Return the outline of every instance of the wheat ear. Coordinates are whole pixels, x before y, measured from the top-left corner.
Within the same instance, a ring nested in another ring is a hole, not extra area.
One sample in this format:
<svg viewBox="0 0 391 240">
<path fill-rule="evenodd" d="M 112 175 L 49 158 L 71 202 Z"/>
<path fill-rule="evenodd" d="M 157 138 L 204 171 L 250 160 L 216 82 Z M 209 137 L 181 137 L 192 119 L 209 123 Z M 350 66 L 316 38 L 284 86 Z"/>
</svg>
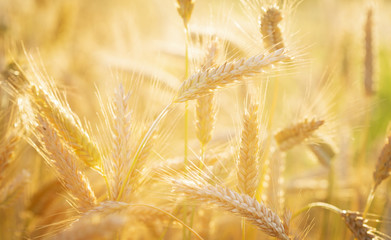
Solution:
<svg viewBox="0 0 391 240">
<path fill-rule="evenodd" d="M 376 165 L 376 168 L 373 174 L 374 184 L 374 188 L 376 189 L 381 183 L 384 180 L 390 176 L 391 166 L 391 137 L 390 135 L 387 139 L 386 143 L 383 147 L 382 149 Z"/>
<path fill-rule="evenodd" d="M 69 113 L 53 99 L 41 89 L 33 86 L 30 92 L 32 98 L 38 109 L 39 114 L 44 118 L 48 119 L 50 123 L 54 126 L 57 131 L 65 140 L 68 145 L 72 147 L 77 156 L 88 166 L 92 167 L 101 171 L 101 157 L 98 149 L 95 143 L 90 138 L 86 131 L 82 127 L 80 123 L 75 119 L 72 113 Z"/>
<path fill-rule="evenodd" d="M 178 13 L 182 19 L 185 27 L 187 27 L 189 21 L 191 17 L 193 9 L 194 9 L 194 4 L 195 0 L 177 0 L 177 5 L 176 3 Z"/>
<path fill-rule="evenodd" d="M 130 146 L 131 142 L 131 111 L 129 101 L 130 94 L 125 92 L 122 83 L 115 92 L 114 105 L 113 107 L 114 125 L 112 130 L 113 140 L 112 169 L 111 168 L 112 178 L 112 195 L 113 199 L 117 198 L 126 173 L 126 167 L 131 159 L 131 150 Z"/>
<path fill-rule="evenodd" d="M 173 184 L 176 191 L 183 193 L 189 198 L 207 203 L 214 204 L 229 212 L 230 212 L 244 218 L 253 224 L 262 231 L 270 236 L 280 239 L 289 240 L 289 230 L 285 228 L 284 224 L 277 214 L 276 214 L 262 203 L 251 197 L 245 194 L 241 194 L 233 191 L 227 188 L 217 186 L 197 184 L 197 183 L 187 180 L 173 180 Z"/>
<path fill-rule="evenodd" d="M 391 134 L 387 139 L 385 144 L 382 149 L 377 161 L 375 170 L 373 174 L 373 176 L 374 182 L 369 194 L 367 200 L 363 214 L 364 218 L 365 217 L 368 211 L 375 196 L 375 192 L 378 187 L 384 180 L 390 176 L 391 166 Z"/>
<path fill-rule="evenodd" d="M 13 89 L 11 90 L 21 93 L 25 93 L 29 95 L 37 108 L 38 112 L 43 118 L 47 118 L 55 127 L 58 132 L 67 142 L 73 149 L 80 159 L 87 165 L 100 170 L 101 162 L 100 154 L 96 145 L 90 138 L 86 131 L 82 127 L 79 121 L 75 117 L 72 112 L 70 112 L 61 105 L 60 101 L 47 93 L 42 89 L 36 86 L 32 85 L 30 80 L 26 76 L 20 66 L 15 63 L 10 63 L 5 74 L 8 83 Z"/>
<path fill-rule="evenodd" d="M 312 135 L 314 131 L 324 124 L 324 120 L 314 120 L 316 119 L 311 120 L 305 119 L 305 120 L 294 125 L 286 128 L 280 131 L 276 134 L 275 135 L 275 139 L 279 146 L 280 150 L 285 151 L 286 151 L 295 146 L 301 143 Z"/>
<path fill-rule="evenodd" d="M 212 137 L 212 133 L 215 125 L 216 117 L 217 110 L 215 102 L 215 97 L 213 93 L 211 93 L 203 97 L 197 99 L 196 110 L 196 134 L 203 148 L 208 144 Z M 217 40 L 213 40 L 208 47 L 208 51 L 203 64 L 201 68 L 204 71 L 208 69 L 213 67 L 215 64 L 218 52 L 218 44 Z"/>
<path fill-rule="evenodd" d="M 320 163 L 324 166 L 328 168 L 330 167 L 332 160 L 335 157 L 336 153 L 331 145 L 324 141 L 324 140 L 320 138 L 315 142 L 309 143 L 307 146 L 314 154 Z"/>
<path fill-rule="evenodd" d="M 191 76 L 183 83 L 178 92 L 175 102 L 184 102 L 190 100 L 196 99 L 209 94 L 218 88 L 220 88 L 228 86 L 238 82 L 245 77 L 249 77 L 266 70 L 264 69 L 289 58 L 282 48 L 269 54 L 262 54 L 256 55 L 250 58 L 245 58 L 225 63 L 219 66 L 203 71 L 201 70 Z"/>
<path fill-rule="evenodd" d="M 3 142 L 0 151 L 0 184 L 4 177 L 5 171 L 8 167 L 12 159 L 13 161 L 15 148 L 20 138 L 17 134 L 12 134 L 6 138 Z"/>
<path fill-rule="evenodd" d="M 367 16 L 365 26 L 365 70 L 364 81 L 365 91 L 367 95 L 371 95 L 374 94 L 374 76 L 373 63 L 374 59 L 373 46 L 373 9 L 371 6 L 367 11 Z"/>
<path fill-rule="evenodd" d="M 7 207 L 15 201 L 23 192 L 23 191 L 30 180 L 30 173 L 24 170 L 8 183 L 2 186 L 0 184 L 0 208 L 3 208 Z"/>
<path fill-rule="evenodd" d="M 22 70 L 20 66 L 15 62 L 10 62 L 2 73 L 2 74 L 6 80 L 11 89 L 10 88 L 11 91 L 22 92 L 24 89 L 29 83 Z"/>
<path fill-rule="evenodd" d="M 239 192 L 253 197 L 255 193 L 257 187 L 258 181 L 258 168 L 259 136 L 258 138 L 259 130 L 259 103 L 252 99 L 250 99 L 247 107 L 244 114 L 243 121 L 243 125 L 241 137 L 240 150 L 238 161 L 237 171 L 238 187 Z"/>
<path fill-rule="evenodd" d="M 366 224 L 368 220 L 364 218 L 363 218 L 361 214 L 357 212 L 342 210 L 340 213 L 345 222 L 345 223 L 357 240 L 373 240 L 375 239 L 380 240 L 380 238 L 373 233 L 377 230 L 376 229 Z"/>
<path fill-rule="evenodd" d="M 349 229 L 356 239 L 361 240 L 378 240 L 383 239 L 375 234 L 376 229 L 366 224 L 369 221 L 363 217 L 361 213 L 347 210 L 342 210 L 335 206 L 327 203 L 321 202 L 315 202 L 311 203 L 296 213 L 295 216 L 308 210 L 314 207 L 320 207 L 340 215 Z"/>
<path fill-rule="evenodd" d="M 58 136 L 53 127 L 46 120 L 41 117 L 37 117 L 39 123 L 37 131 L 41 134 L 41 140 L 45 146 L 46 151 L 51 162 L 50 163 L 54 165 L 59 175 L 60 180 L 64 186 L 77 200 L 81 211 L 84 211 L 89 209 L 96 205 L 96 198 L 94 193 L 92 190 L 89 182 L 85 175 L 78 169 L 75 158 L 66 147 Z"/>
<path fill-rule="evenodd" d="M 266 49 L 275 51 L 284 48 L 284 42 L 282 37 L 282 33 L 280 27 L 278 26 L 281 21 L 283 20 L 283 16 L 281 12 L 277 6 L 273 6 L 266 9 L 263 9 L 263 11 L 262 15 L 260 19 L 260 31 L 263 37 L 263 42 Z"/>
</svg>

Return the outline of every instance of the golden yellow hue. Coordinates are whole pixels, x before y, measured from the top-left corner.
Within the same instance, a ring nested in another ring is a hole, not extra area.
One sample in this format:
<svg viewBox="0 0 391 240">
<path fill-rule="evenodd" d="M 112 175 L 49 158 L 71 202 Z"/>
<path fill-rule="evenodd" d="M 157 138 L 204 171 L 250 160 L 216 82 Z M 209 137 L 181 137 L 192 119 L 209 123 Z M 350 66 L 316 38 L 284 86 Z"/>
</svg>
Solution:
<svg viewBox="0 0 391 240">
<path fill-rule="evenodd" d="M 114 0 L 110 1 L 78 0 L 1 0 L 0 7 L 0 240 L 45 239 L 180 239 L 184 240 L 203 239 L 293 240 L 312 239 L 391 239 L 390 211 L 391 131 L 391 58 L 390 2 L 384 1 L 320 0 L 147 0 Z"/>
</svg>

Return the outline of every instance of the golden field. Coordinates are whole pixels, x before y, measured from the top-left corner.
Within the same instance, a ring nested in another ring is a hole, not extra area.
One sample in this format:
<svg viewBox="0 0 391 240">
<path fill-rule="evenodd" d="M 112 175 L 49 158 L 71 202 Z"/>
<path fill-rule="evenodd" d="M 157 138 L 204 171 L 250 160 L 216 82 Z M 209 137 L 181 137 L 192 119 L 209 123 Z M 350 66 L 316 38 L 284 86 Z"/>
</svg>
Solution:
<svg viewBox="0 0 391 240">
<path fill-rule="evenodd" d="M 318 0 L 148 0 L 83 0 L 0 0 L 0 137 L 0 239 L 284 239 L 391 239 L 391 210 L 388 178 L 391 170 L 391 71 L 391 30 L 389 26 L 391 7 L 390 1 Z"/>
</svg>

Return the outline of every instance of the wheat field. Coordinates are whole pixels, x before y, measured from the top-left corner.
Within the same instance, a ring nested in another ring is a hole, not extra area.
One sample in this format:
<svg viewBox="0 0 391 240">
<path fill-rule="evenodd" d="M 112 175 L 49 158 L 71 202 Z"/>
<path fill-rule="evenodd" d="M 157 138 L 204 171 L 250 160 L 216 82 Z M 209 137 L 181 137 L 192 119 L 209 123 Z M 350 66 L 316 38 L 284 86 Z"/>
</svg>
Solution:
<svg viewBox="0 0 391 240">
<path fill-rule="evenodd" d="M 391 239 L 391 183 L 388 179 L 391 171 L 391 46 L 391 2 L 384 0 L 122 0 L 0 0 L 0 239 L 183 239 L 273 239 L 284 240 L 319 239 Z"/>
</svg>

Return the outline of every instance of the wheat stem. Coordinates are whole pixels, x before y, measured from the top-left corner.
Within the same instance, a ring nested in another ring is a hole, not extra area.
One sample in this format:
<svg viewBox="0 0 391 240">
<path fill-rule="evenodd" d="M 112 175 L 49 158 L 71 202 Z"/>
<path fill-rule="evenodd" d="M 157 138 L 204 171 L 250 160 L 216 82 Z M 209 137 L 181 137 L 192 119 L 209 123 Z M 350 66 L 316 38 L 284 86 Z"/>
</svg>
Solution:
<svg viewBox="0 0 391 240">
<path fill-rule="evenodd" d="M 375 186 L 372 186 L 366 202 L 366 203 L 363 213 L 363 217 L 365 218 L 369 210 L 371 205 L 374 198 L 376 189 Z"/>
</svg>

